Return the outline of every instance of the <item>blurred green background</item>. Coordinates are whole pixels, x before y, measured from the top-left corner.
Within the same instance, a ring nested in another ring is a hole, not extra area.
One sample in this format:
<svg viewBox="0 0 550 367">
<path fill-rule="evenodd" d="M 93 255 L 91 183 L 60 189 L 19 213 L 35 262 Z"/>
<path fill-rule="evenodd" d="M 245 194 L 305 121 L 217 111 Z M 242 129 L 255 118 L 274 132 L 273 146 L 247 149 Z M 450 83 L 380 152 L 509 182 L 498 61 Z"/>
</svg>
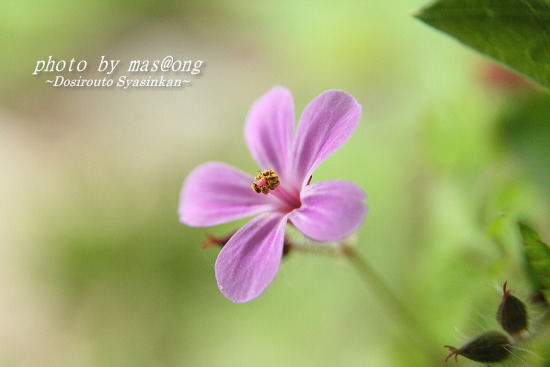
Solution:
<svg viewBox="0 0 550 367">
<path fill-rule="evenodd" d="M 516 219 L 525 220 L 549 242 L 550 198 L 550 96 L 411 17 L 410 12 L 425 4 L 420 0 L 319 2 L 315 1 L 81 1 L 54 0 L 49 2 L 3 0 L 0 16 L 0 71 L 3 81 L 0 92 L 0 365 L 13 367 L 130 366 L 441 366 L 447 353 L 442 344 L 459 346 L 482 332 L 499 327 L 494 317 L 505 279 L 520 299 L 527 300 L 532 292 L 523 265 Z M 399 324 L 345 258 L 294 251 L 286 258 L 274 283 L 260 298 L 248 304 L 234 305 L 217 291 L 213 268 L 218 249 L 202 250 L 206 230 L 221 235 L 237 228 L 238 222 L 204 230 L 181 225 L 176 214 L 180 186 L 191 169 L 208 160 L 222 160 L 254 174 L 257 170 L 243 142 L 244 117 L 254 100 L 275 85 L 284 85 L 293 92 L 298 116 L 309 101 L 326 89 L 344 89 L 363 105 L 362 121 L 352 139 L 316 171 L 314 180 L 345 179 L 357 182 L 368 194 L 369 214 L 357 237 L 359 250 L 432 334 L 427 351 L 418 349 L 406 325 Z M 52 55 L 56 60 L 85 59 L 92 71 L 101 57 L 120 60 L 176 58 L 206 61 L 201 74 L 182 90 L 55 88 L 44 83 L 48 75 L 32 76 L 36 62 Z M 540 366 L 548 357 L 549 324 L 540 318 L 544 310 L 532 306 L 532 340 L 520 345 L 507 365 Z M 459 366 L 475 364 L 459 358 Z"/>
</svg>

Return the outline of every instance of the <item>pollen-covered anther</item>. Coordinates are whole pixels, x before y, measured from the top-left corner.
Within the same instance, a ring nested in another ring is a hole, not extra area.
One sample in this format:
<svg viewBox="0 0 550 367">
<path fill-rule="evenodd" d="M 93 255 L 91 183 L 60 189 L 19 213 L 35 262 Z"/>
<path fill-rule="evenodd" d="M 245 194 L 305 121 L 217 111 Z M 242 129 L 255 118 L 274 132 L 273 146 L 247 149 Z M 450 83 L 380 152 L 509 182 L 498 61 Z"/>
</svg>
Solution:
<svg viewBox="0 0 550 367">
<path fill-rule="evenodd" d="M 253 190 L 257 193 L 262 193 L 266 195 L 268 194 L 270 190 L 274 190 L 280 184 L 278 175 L 276 174 L 274 170 L 265 170 L 261 172 L 260 170 L 251 186 Z"/>
</svg>

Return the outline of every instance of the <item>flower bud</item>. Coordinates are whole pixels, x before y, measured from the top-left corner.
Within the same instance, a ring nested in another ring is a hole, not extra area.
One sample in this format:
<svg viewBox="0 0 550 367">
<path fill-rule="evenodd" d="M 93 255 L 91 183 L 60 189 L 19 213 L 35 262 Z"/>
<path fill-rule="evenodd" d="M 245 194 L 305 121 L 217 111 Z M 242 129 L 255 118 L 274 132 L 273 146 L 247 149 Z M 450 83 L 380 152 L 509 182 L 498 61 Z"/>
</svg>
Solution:
<svg viewBox="0 0 550 367">
<path fill-rule="evenodd" d="M 458 349 L 448 345 L 443 346 L 452 352 L 446 357 L 445 362 L 447 362 L 454 354 L 456 362 L 459 355 L 474 361 L 488 363 L 504 361 L 510 355 L 510 339 L 504 334 L 497 331 L 491 331 L 481 335 Z"/>
<path fill-rule="evenodd" d="M 511 295 L 511 291 L 507 291 L 507 282 L 505 282 L 503 286 L 503 293 L 502 300 L 498 309 L 497 318 L 503 329 L 513 336 L 528 328 L 528 323 L 527 310 L 525 304 L 515 296 Z"/>
</svg>

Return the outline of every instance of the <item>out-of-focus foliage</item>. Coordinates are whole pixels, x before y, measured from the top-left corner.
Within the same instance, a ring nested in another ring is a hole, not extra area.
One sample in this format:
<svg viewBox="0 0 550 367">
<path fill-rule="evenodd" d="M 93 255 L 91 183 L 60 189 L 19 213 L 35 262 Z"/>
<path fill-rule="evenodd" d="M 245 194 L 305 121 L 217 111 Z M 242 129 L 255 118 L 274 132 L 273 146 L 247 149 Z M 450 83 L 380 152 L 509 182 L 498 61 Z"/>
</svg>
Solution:
<svg viewBox="0 0 550 367">
<path fill-rule="evenodd" d="M 519 223 L 519 227 L 523 240 L 523 248 L 526 260 L 526 264 L 528 269 L 528 273 L 531 277 L 535 293 L 542 293 L 547 301 L 550 300 L 550 249 L 547 244 L 543 242 L 538 234 L 531 228 L 523 223 Z"/>
<path fill-rule="evenodd" d="M 499 117 L 500 131 L 500 136 L 508 151 L 513 153 L 517 158 L 526 174 L 538 181 L 546 196 L 550 196 L 550 154 L 550 145 L 547 140 L 550 135 L 550 93 L 530 94 L 519 96 L 515 102 L 503 109 Z"/>
</svg>

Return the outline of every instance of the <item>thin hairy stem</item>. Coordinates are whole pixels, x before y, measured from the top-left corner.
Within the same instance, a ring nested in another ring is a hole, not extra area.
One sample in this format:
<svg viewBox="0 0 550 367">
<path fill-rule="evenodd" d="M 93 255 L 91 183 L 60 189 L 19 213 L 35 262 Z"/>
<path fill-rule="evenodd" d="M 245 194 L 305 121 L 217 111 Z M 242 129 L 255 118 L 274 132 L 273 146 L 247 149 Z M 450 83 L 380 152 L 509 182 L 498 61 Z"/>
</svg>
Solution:
<svg viewBox="0 0 550 367">
<path fill-rule="evenodd" d="M 430 359 L 434 357 L 434 348 L 436 338 L 432 334 L 430 330 L 421 322 L 417 318 L 399 297 L 389 288 L 381 277 L 376 272 L 367 261 L 360 256 L 355 249 L 349 246 L 345 246 L 343 250 L 345 255 L 351 262 L 359 273 L 369 288 L 373 291 L 375 295 L 391 314 L 398 324 L 410 334 L 408 340 L 422 350 L 423 354 Z"/>
</svg>

